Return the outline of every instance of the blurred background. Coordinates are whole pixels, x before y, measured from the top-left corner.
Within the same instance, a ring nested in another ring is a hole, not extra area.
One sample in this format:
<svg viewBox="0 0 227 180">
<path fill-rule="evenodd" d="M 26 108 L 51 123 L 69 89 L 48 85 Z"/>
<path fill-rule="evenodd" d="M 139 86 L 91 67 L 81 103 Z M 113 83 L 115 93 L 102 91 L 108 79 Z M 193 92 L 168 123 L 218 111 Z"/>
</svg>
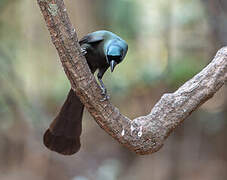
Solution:
<svg viewBox="0 0 227 180">
<path fill-rule="evenodd" d="M 0 124 L 0 180 L 142 180 L 227 180 L 227 102 L 226 87 L 222 88 L 214 97 L 195 112 L 168 138 L 163 148 L 158 152 L 151 155 L 139 156 L 120 145 L 102 130 L 94 121 L 86 111 L 83 119 L 82 148 L 77 154 L 68 157 L 57 154 L 46 149 L 42 142 L 42 135 L 58 112 L 65 99 L 70 87 L 69 83 L 64 73 L 55 49 L 50 40 L 50 36 L 36 1 L 26 0 L 0 0 Z M 109 72 L 105 74 L 104 80 L 113 103 L 120 108 L 121 112 L 131 118 L 148 114 L 155 103 L 159 100 L 163 93 L 172 92 L 198 72 L 210 62 L 219 48 L 227 44 L 227 1 L 223 0 L 75 0 L 71 1 L 65 0 L 69 15 L 80 38 L 88 33 L 96 30 L 105 29 L 116 33 L 129 43 L 129 51 L 125 61 L 117 67 L 113 75 Z"/>
</svg>

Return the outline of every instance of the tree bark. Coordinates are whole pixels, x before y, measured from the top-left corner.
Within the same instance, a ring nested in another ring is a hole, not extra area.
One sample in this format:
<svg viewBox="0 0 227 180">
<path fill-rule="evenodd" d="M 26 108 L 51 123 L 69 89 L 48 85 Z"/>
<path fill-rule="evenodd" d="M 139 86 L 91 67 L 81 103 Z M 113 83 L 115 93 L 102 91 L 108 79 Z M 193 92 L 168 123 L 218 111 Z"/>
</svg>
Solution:
<svg viewBox="0 0 227 180">
<path fill-rule="evenodd" d="M 81 100 L 89 112 L 99 125 L 103 129 L 120 143 L 139 154 L 149 154 L 157 151 L 162 147 L 165 140 L 175 128 L 181 124 L 186 118 L 202 104 L 209 99 L 224 85 L 227 80 L 227 47 L 220 49 L 210 64 L 199 73 L 173 93 L 163 95 L 148 115 L 136 118 L 131 120 L 120 113 L 118 109 L 111 104 L 109 100 L 102 102 L 103 97 L 101 94 L 101 90 L 90 70 L 81 52 L 77 37 L 76 32 L 69 19 L 63 0 L 37 0 L 49 31 L 53 42 L 59 55 L 62 65 L 74 91 Z"/>
</svg>

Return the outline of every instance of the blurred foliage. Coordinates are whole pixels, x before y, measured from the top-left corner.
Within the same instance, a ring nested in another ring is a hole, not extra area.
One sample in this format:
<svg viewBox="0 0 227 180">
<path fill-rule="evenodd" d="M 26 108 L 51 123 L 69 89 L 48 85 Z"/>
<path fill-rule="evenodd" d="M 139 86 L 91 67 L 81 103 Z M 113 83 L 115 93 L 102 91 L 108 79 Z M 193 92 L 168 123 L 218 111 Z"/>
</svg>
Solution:
<svg viewBox="0 0 227 180">
<path fill-rule="evenodd" d="M 1 0 L 0 3 L 0 10 L 2 10 L 6 7 L 5 6 L 13 2 L 13 0 Z"/>
<path fill-rule="evenodd" d="M 198 57 L 198 60 L 196 60 L 194 56 L 192 58 L 188 57 L 186 57 L 185 56 L 184 61 L 180 60 L 176 60 L 176 63 L 172 63 L 171 65 L 171 69 L 168 75 L 168 79 L 166 79 L 166 82 L 171 86 L 178 87 L 182 85 L 185 82 L 190 79 L 202 69 L 206 64 L 203 61 L 197 61 L 203 57 Z"/>
<path fill-rule="evenodd" d="M 0 102 L 1 113 L 1 117 L 6 117 L 1 119 L 3 122 L 1 128 L 4 128 L 4 125 L 8 123 L 14 119 L 13 114 L 14 114 L 12 108 L 14 103 L 15 104 L 21 102 L 18 98 L 20 97 L 18 93 L 17 89 L 21 89 L 20 88 L 19 84 L 15 84 L 13 83 L 17 83 L 17 78 L 15 74 L 14 67 L 14 61 L 18 59 L 16 57 L 17 45 L 18 37 L 19 33 L 13 29 L 16 27 L 9 23 L 4 18 L 8 13 L 3 10 L 9 6 L 14 2 L 12 1 L 6 1 L 2 0 L 0 4 L 0 38 L 1 39 L 0 44 L 0 72 L 1 70 L 0 79 L 0 84 L 1 89 L 0 93 L 1 97 Z"/>
<path fill-rule="evenodd" d="M 128 38 L 135 38 L 137 33 L 139 29 L 134 25 L 138 23 L 138 16 L 137 5 L 136 1 L 132 0 L 131 1 L 125 0 L 113 0 L 115 1 L 109 0 L 97 0 L 95 6 L 97 8 L 96 13 L 97 11 L 97 20 L 98 20 L 107 27 L 114 32 L 118 32 L 122 36 Z"/>
</svg>

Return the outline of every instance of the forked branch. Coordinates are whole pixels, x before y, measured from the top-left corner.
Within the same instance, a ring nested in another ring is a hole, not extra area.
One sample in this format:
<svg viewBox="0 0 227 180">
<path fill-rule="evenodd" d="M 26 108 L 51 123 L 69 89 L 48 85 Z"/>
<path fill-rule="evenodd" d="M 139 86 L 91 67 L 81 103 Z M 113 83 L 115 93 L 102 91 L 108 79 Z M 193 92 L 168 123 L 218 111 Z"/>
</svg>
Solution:
<svg viewBox="0 0 227 180">
<path fill-rule="evenodd" d="M 179 125 L 194 111 L 202 104 L 213 96 L 224 84 L 227 80 L 227 48 L 221 48 L 210 64 L 190 80 L 188 81 L 175 92 L 168 94 L 164 94 L 148 115 L 131 120 L 120 113 L 118 109 L 111 104 L 108 100 L 103 102 L 99 101 L 102 99 L 101 90 L 89 68 L 81 52 L 77 37 L 76 32 L 69 19 L 63 0 L 37 0 L 40 7 L 50 33 L 53 42 L 57 50 L 64 69 L 73 89 L 82 101 L 89 112 L 99 125 L 102 128 L 109 134 L 119 142 L 139 154 L 146 154 L 158 151 L 162 146 L 165 140 L 174 129 Z"/>
</svg>

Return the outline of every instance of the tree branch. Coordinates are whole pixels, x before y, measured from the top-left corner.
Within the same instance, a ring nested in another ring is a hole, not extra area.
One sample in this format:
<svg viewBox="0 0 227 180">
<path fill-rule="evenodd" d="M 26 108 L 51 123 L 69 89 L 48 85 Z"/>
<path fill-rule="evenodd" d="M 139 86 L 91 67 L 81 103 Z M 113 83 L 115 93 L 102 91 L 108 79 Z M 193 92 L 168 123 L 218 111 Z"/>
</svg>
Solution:
<svg viewBox="0 0 227 180">
<path fill-rule="evenodd" d="M 99 125 L 102 128 L 109 134 L 119 142 L 139 154 L 146 154 L 158 151 L 162 146 L 165 140 L 175 128 L 181 124 L 186 118 L 202 104 L 213 96 L 224 84 L 227 80 L 227 47 L 220 49 L 212 62 L 199 73 L 190 80 L 188 81 L 175 92 L 170 94 L 164 94 L 148 115 L 131 120 L 120 113 L 118 109 L 111 104 L 108 100 L 103 102 L 99 101 L 102 99 L 101 90 L 90 70 L 81 52 L 76 33 L 69 19 L 63 0 L 37 0 L 40 7 L 50 33 L 53 42 L 56 48 L 65 71 L 73 89 L 84 104 L 87 109 Z"/>
</svg>

